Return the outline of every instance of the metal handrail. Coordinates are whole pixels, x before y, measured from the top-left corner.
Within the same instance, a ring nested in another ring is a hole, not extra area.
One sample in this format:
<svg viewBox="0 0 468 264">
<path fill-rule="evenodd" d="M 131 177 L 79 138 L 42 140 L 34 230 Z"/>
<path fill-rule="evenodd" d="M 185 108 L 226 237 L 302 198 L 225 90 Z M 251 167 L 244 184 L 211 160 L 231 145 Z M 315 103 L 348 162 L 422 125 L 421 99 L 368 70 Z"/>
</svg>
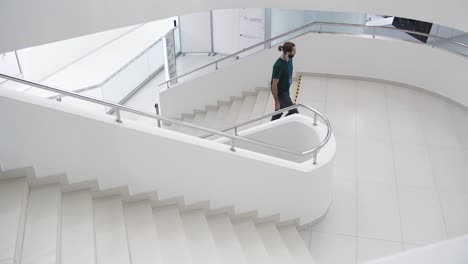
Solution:
<svg viewBox="0 0 468 264">
<path fill-rule="evenodd" d="M 73 91 L 73 92 L 78 93 L 80 93 L 98 88 L 106 84 L 107 83 L 118 74 L 120 73 L 136 60 L 140 58 L 142 56 L 149 50 L 155 46 L 160 42 L 161 42 L 164 37 L 167 33 L 162 37 L 161 37 L 154 42 L 149 46 L 142 51 L 136 56 L 104 80 L 100 83 L 85 87 L 74 90 Z M 50 99 L 54 99 L 59 100 L 64 97 L 66 96 L 63 95 L 56 95 L 48 97 Z M 178 26 L 171 28 L 168 32 L 175 30 L 179 28 L 179 26 Z"/>
<path fill-rule="evenodd" d="M 224 132 L 232 130 L 236 131 L 237 134 L 237 129 L 240 127 L 251 124 L 270 117 L 287 112 L 291 110 L 296 109 L 302 107 L 313 112 L 314 112 L 314 120 L 313 125 L 316 126 L 317 124 L 317 115 L 320 115 L 321 118 L 325 120 L 329 120 L 319 112 L 316 110 L 306 105 L 300 103 L 284 108 L 280 109 L 268 114 L 246 121 L 239 123 L 227 128 L 218 131 Z M 212 136 L 215 134 L 208 134 L 200 136 L 200 138 L 207 138 Z"/>
<path fill-rule="evenodd" d="M 383 26 L 370 26 L 358 24 L 352 24 L 329 22 L 312 22 L 277 36 L 261 42 L 219 59 L 199 67 L 193 70 L 186 73 L 173 78 L 159 84 L 159 86 L 166 84 L 169 88 L 170 82 L 189 75 L 193 73 L 211 66 L 216 64 L 216 70 L 218 64 L 228 59 L 236 57 L 241 54 L 248 51 L 272 42 L 273 41 L 280 39 L 291 34 L 295 33 L 313 26 L 319 25 L 321 27 L 318 33 L 322 32 L 322 26 L 338 26 L 342 27 L 365 28 L 370 28 L 374 30 L 372 36 L 376 37 L 375 36 L 375 29 L 383 29 L 387 30 L 407 33 L 422 36 L 429 37 L 440 40 L 444 40 L 463 47 L 468 49 L 468 44 L 467 44 L 447 38 L 420 32 L 409 30 L 394 28 Z"/>
<path fill-rule="evenodd" d="M 277 110 L 269 114 L 264 115 L 251 120 L 246 121 L 224 129 L 220 130 L 220 132 L 224 132 L 234 130 L 235 135 L 237 135 L 239 127 L 254 123 L 267 118 L 290 111 L 291 110 L 296 109 L 301 107 L 313 112 L 314 112 L 313 126 L 317 126 L 317 117 L 320 116 L 327 126 L 327 133 L 324 140 L 322 141 L 320 145 L 310 150 L 302 152 L 302 156 L 303 155 L 309 154 L 321 149 L 329 140 L 331 136 L 332 130 L 330 122 L 321 112 L 309 106 L 299 103 L 301 104 L 297 104 L 281 109 Z M 199 138 L 206 138 L 216 135 L 212 133 L 201 136 Z"/>
<path fill-rule="evenodd" d="M 310 150 L 300 152 L 292 150 L 279 146 L 248 138 L 230 134 L 212 129 L 196 125 L 175 119 L 142 111 L 129 107 L 93 97 L 87 96 L 53 87 L 16 77 L 0 73 L 0 78 L 2 78 L 28 85 L 41 89 L 76 98 L 85 101 L 116 109 L 115 110 L 116 116 L 116 122 L 122 123 L 120 111 L 123 111 L 150 118 L 160 121 L 167 122 L 184 126 L 199 130 L 231 139 L 231 145 L 230 150 L 235 152 L 235 141 L 240 141 L 281 151 L 287 153 L 302 156 L 313 153 L 313 164 L 316 164 L 318 153 L 329 140 L 331 136 L 331 126 L 329 120 L 324 115 L 314 108 L 304 105 L 300 105 L 314 112 L 324 120 L 327 126 L 327 135 L 320 145 Z M 275 112 L 278 113 L 289 110 L 298 106 L 291 106 L 293 107 L 283 109 Z"/>
</svg>

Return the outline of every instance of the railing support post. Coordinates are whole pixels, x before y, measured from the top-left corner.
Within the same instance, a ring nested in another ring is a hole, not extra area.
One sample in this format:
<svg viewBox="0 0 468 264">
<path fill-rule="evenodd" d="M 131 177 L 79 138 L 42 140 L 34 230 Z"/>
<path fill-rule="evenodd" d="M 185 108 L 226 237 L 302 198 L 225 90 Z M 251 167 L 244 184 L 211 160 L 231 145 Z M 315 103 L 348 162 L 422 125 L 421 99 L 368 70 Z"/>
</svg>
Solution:
<svg viewBox="0 0 468 264">
<path fill-rule="evenodd" d="M 116 115 L 116 122 L 118 123 L 122 123 L 120 112 L 120 109 L 116 109 L 115 111 Z"/>
<path fill-rule="evenodd" d="M 234 141 L 234 139 L 231 139 L 231 146 L 230 150 L 234 152 L 236 152 Z M 234 131 L 235 136 L 238 136 L 238 128 L 236 127 L 235 126 Z"/>
<path fill-rule="evenodd" d="M 319 150 L 313 152 L 313 164 L 315 165 L 317 163 L 317 159 L 318 151 Z"/>
<path fill-rule="evenodd" d="M 314 118 L 313 125 L 316 126 L 317 126 L 317 113 L 314 112 Z"/>
<path fill-rule="evenodd" d="M 160 112 L 159 111 L 159 105 L 157 102 L 155 105 L 155 111 L 157 116 L 159 116 Z M 157 119 L 157 124 L 160 129 L 161 127 L 161 120 Z"/>
<path fill-rule="evenodd" d="M 234 139 L 231 139 L 231 145 L 230 149 L 232 152 L 236 152 L 234 141 Z"/>
<path fill-rule="evenodd" d="M 437 39 L 435 36 L 432 44 L 432 48 L 434 48 L 436 43 Z M 439 27 L 441 26 L 437 25 L 437 29 L 435 35 L 438 36 Z"/>
</svg>

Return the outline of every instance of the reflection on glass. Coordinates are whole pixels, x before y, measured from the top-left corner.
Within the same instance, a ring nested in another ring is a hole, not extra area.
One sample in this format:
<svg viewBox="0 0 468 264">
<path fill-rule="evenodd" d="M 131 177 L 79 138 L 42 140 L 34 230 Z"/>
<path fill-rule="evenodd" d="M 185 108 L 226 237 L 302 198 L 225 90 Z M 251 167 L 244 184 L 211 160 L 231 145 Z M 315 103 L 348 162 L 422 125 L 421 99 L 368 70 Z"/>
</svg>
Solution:
<svg viewBox="0 0 468 264">
<path fill-rule="evenodd" d="M 116 103 L 119 103 L 135 89 L 154 73 L 155 71 L 164 66 L 163 51 L 162 41 L 160 40 L 151 47 L 144 53 L 131 62 L 119 72 L 114 75 L 109 81 L 102 86 L 103 99 L 109 101 Z M 106 109 L 107 112 L 110 109 Z"/>
<path fill-rule="evenodd" d="M 178 27 L 176 29 L 175 27 L 174 34 L 175 44 L 176 50 L 176 54 L 180 53 L 181 52 L 180 37 L 180 31 Z"/>
<path fill-rule="evenodd" d="M 353 24 L 365 25 L 366 21 L 366 14 L 362 13 L 329 12 L 323 11 L 313 11 L 272 9 L 271 24 L 271 30 L 272 34 L 271 37 L 275 37 L 297 28 L 313 22 L 327 22 Z M 272 45 L 277 45 L 295 37 L 311 31 L 318 32 L 318 31 L 334 33 L 343 33 L 362 34 L 365 30 L 362 28 L 338 26 L 324 25 L 315 25 L 308 28 L 289 35 L 273 42 Z"/>
</svg>

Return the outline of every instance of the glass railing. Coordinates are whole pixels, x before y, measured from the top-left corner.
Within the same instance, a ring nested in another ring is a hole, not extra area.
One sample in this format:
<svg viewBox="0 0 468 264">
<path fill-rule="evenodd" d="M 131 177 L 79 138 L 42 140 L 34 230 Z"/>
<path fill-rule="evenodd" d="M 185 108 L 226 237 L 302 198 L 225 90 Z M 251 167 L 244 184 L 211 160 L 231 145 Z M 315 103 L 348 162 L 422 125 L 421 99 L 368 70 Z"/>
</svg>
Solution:
<svg viewBox="0 0 468 264">
<path fill-rule="evenodd" d="M 90 92 L 88 91 L 99 89 L 103 99 L 110 102 L 123 104 L 135 93 L 159 73 L 164 70 L 164 61 L 165 59 L 163 47 L 164 36 L 156 41 L 129 62 L 114 73 L 100 84 L 74 90 L 73 92 L 85 94 Z M 174 33 L 174 39 L 176 50 L 176 54 L 180 53 L 181 49 L 179 32 L 179 28 L 175 27 L 167 33 Z M 52 99 L 63 100 L 67 96 L 59 95 L 55 95 L 50 97 Z M 109 108 L 105 108 L 105 111 L 109 113 L 114 112 Z"/>
<path fill-rule="evenodd" d="M 146 80 L 163 69 L 164 65 L 163 45 L 163 41 L 159 40 L 143 53 L 128 64 L 123 69 L 113 76 L 101 86 L 103 99 L 112 102 L 119 103 L 129 96 L 137 89 L 144 84 Z"/>
<path fill-rule="evenodd" d="M 181 53 L 181 47 L 180 32 L 180 28 L 178 27 L 177 26 L 174 30 L 174 35 L 176 51 L 177 54 Z"/>
<path fill-rule="evenodd" d="M 302 26 L 315 22 L 320 22 L 343 23 L 350 24 L 365 25 L 366 21 L 366 14 L 362 13 L 335 12 L 323 11 L 297 10 L 271 9 L 271 33 L 270 38 L 273 38 L 281 34 L 283 34 Z M 363 29 L 359 28 L 350 28 L 331 25 L 312 25 L 312 26 L 279 39 L 272 42 L 272 45 L 277 45 L 301 35 L 310 32 L 327 32 L 353 34 L 362 34 Z"/>
<path fill-rule="evenodd" d="M 285 33 L 295 28 L 303 26 L 313 22 L 337 23 L 340 25 L 329 25 L 321 24 L 313 25 L 301 31 L 272 42 L 273 46 L 279 44 L 287 40 L 309 32 L 334 33 L 341 34 L 360 35 L 370 37 L 384 37 L 420 43 L 425 43 L 432 46 L 448 50 L 455 53 L 468 54 L 468 48 L 458 44 L 468 45 L 468 33 L 462 31 L 447 27 L 422 21 L 418 21 L 388 16 L 371 15 L 363 13 L 335 12 L 319 11 L 284 10 L 280 9 L 272 9 L 271 26 L 272 38 Z M 400 28 L 393 24 L 393 20 L 404 21 L 412 21 L 416 23 L 425 25 L 425 31 L 415 27 L 410 27 L 404 28 L 431 35 L 427 37 L 414 35 L 402 31 L 392 30 Z M 369 17 L 380 18 L 381 22 L 373 20 L 370 24 Z M 352 27 L 346 26 L 345 24 L 355 25 Z M 355 27 L 360 24 L 363 27 Z"/>
<path fill-rule="evenodd" d="M 437 39 L 429 37 L 428 42 L 429 43 L 436 47 L 458 53 L 468 56 L 468 49 L 459 44 L 463 44 L 468 45 L 468 33 L 458 30 L 439 25 L 433 25 L 433 29 L 431 30 L 431 34 L 441 37 L 443 39 Z"/>
<path fill-rule="evenodd" d="M 17 52 L 7 52 L 9 53 L 0 54 L 0 71 L 5 74 L 8 74 L 13 76 L 22 78 L 23 77 L 22 72 L 20 65 L 18 61 L 18 57 Z M 24 86 L 17 83 L 9 81 L 10 80 L 0 78 L 0 87 L 3 88 L 14 90 L 19 90 L 19 87 Z"/>
</svg>

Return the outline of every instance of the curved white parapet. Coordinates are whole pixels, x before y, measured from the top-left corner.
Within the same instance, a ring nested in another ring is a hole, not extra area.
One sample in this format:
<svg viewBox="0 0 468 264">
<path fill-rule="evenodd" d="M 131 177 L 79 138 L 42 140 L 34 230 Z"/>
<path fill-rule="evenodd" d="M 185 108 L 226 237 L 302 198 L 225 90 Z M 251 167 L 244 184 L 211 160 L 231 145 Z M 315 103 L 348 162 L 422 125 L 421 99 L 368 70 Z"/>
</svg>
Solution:
<svg viewBox="0 0 468 264">
<path fill-rule="evenodd" d="M 160 200 L 184 195 L 186 204 L 210 201 L 212 209 L 234 206 L 236 213 L 258 211 L 260 218 L 279 214 L 282 221 L 298 219 L 302 225 L 316 220 L 325 214 L 331 202 L 331 188 L 335 147 L 335 141 L 333 137 L 320 153 L 316 166 L 309 160 L 300 163 L 239 148 L 233 153 L 227 145 L 125 120 L 122 124 L 116 123 L 111 116 L 87 112 L 54 101 L 32 97 L 10 91 L 0 90 L 0 160 L 5 170 L 34 165 L 38 178 L 65 173 L 70 183 L 74 183 L 98 179 L 101 189 L 128 186 L 131 194 L 135 194 L 157 190 Z M 315 135 L 307 143 L 312 146 L 318 138 L 323 138 L 325 126 L 321 124 L 315 130 L 309 118 L 297 115 L 264 125 L 263 129 L 291 126 L 295 129 L 306 129 L 298 134 L 293 131 L 284 136 L 285 141 L 289 139 L 297 139 L 315 131 Z"/>
<path fill-rule="evenodd" d="M 295 189 L 300 190 L 299 197 L 294 203 L 287 204 L 283 204 L 284 208 L 288 208 L 288 215 L 292 216 L 301 212 L 302 217 L 301 224 L 310 223 L 321 218 L 327 211 L 331 203 L 332 185 L 332 178 L 334 174 L 334 161 L 336 150 L 336 142 L 333 134 L 325 146 L 319 151 L 317 159 L 317 164 L 313 165 L 313 154 L 301 155 L 286 153 L 279 150 L 273 150 L 270 148 L 244 142 L 236 142 L 235 145 L 239 148 L 276 157 L 296 163 L 294 166 L 302 172 L 298 174 L 284 175 L 290 181 L 284 186 L 278 186 L 278 194 L 284 193 L 281 197 L 296 196 L 292 193 Z M 312 149 L 316 147 L 326 138 L 327 132 L 327 126 L 319 121 L 317 126 L 313 126 L 313 119 L 303 115 L 292 115 L 273 122 L 269 122 L 238 133 L 240 135 L 252 139 L 292 150 L 299 152 L 304 152 Z M 230 140 L 221 138 L 217 140 L 227 145 L 231 144 Z M 294 185 L 298 183 L 304 186 L 296 186 L 290 190 L 289 185 Z M 283 203 L 282 199 L 278 198 L 275 203 Z"/>
<path fill-rule="evenodd" d="M 467 235 L 422 247 L 421 247 L 391 256 L 386 257 L 367 262 L 367 264 L 443 264 L 447 263 L 454 264 L 464 264 L 468 263 L 468 235 Z"/>
</svg>

